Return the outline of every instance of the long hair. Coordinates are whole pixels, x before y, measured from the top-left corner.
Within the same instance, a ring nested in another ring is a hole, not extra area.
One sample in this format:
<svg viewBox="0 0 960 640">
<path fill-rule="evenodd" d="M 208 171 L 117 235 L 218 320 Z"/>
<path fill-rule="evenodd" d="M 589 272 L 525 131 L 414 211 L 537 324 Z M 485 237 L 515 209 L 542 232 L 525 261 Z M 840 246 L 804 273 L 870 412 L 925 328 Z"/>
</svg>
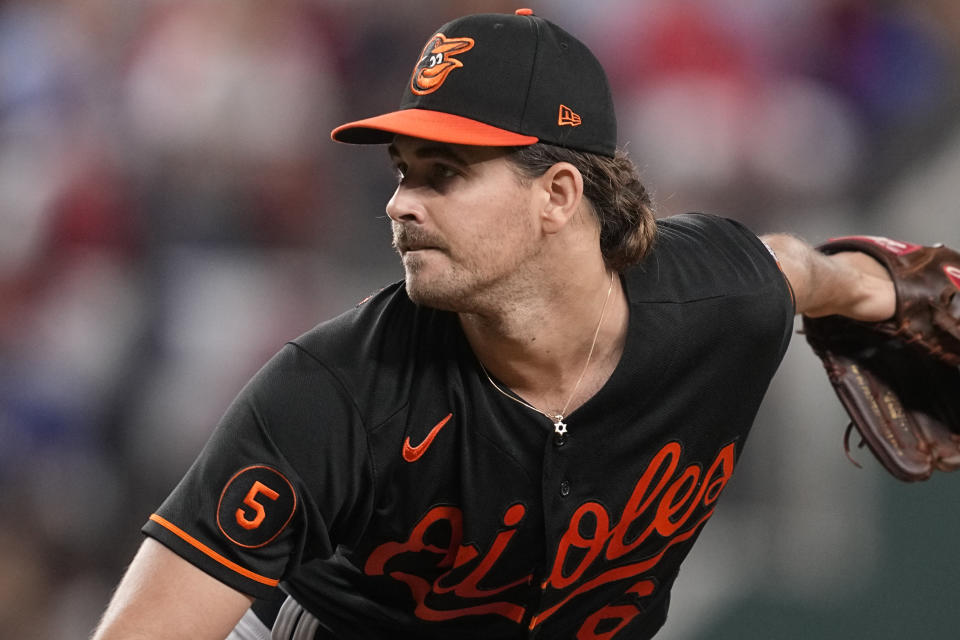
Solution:
<svg viewBox="0 0 960 640">
<path fill-rule="evenodd" d="M 577 168 L 583 176 L 584 195 L 591 205 L 600 225 L 600 247 L 606 266 L 620 272 L 641 261 L 653 244 L 656 228 L 655 218 L 651 196 L 640 180 L 636 167 L 625 151 L 617 149 L 613 158 L 591 153 L 581 152 L 543 143 L 513 148 L 508 157 L 524 178 L 538 178 L 557 162 L 568 162 Z"/>
</svg>

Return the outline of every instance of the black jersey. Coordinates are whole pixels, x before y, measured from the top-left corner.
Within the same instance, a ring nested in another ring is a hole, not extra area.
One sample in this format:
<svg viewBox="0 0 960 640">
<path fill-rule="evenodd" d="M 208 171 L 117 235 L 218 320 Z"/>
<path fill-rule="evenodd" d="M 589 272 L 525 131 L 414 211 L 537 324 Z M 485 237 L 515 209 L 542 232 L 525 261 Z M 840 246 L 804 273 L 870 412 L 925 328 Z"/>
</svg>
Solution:
<svg viewBox="0 0 960 640">
<path fill-rule="evenodd" d="M 621 275 L 629 304 L 629 327 L 621 360 L 605 386 L 567 418 L 568 437 L 556 440 L 550 420 L 493 390 L 468 345 L 455 314 L 416 306 L 399 283 L 285 346 L 243 390 L 184 479 L 143 530 L 224 583 L 255 596 L 268 596 L 279 584 L 338 638 L 568 638 L 648 638 L 664 623 L 671 588 L 682 561 L 712 513 L 732 473 L 765 390 L 787 347 L 794 310 L 786 281 L 760 239 L 735 222 L 697 213 L 660 220 L 655 248 L 646 261 Z"/>
</svg>

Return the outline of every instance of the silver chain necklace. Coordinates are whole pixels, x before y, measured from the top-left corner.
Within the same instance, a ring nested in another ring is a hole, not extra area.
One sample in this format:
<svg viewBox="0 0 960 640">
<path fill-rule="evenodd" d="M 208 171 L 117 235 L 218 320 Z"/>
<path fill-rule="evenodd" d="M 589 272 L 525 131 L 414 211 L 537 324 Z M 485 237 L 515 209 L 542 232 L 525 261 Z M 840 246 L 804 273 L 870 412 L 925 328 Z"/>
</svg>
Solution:
<svg viewBox="0 0 960 640">
<path fill-rule="evenodd" d="M 615 272 L 611 272 L 610 284 L 602 307 L 600 316 L 584 366 L 578 379 L 571 393 L 563 407 L 558 413 L 551 413 L 543 410 L 504 390 L 493 380 L 483 363 L 478 360 L 481 368 L 490 384 L 501 394 L 522 405 L 545 416 L 553 422 L 556 436 L 564 437 L 567 432 L 567 425 L 564 421 L 567 410 L 575 395 L 587 371 L 594 352 L 613 286 Z"/>
</svg>

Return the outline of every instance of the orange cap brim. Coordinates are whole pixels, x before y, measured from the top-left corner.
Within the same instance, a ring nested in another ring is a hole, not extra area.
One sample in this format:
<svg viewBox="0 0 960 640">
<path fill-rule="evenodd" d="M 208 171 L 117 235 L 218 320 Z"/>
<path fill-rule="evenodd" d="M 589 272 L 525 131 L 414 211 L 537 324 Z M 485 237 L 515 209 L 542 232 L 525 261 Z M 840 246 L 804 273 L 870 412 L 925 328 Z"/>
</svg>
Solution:
<svg viewBox="0 0 960 640">
<path fill-rule="evenodd" d="M 395 135 L 402 135 L 445 143 L 481 146 L 523 146 L 536 143 L 539 139 L 533 136 L 523 135 L 467 118 L 443 112 L 420 109 L 406 109 L 340 125 L 331 132 L 331 139 L 340 142 L 354 144 L 384 144 L 392 142 Z"/>
</svg>

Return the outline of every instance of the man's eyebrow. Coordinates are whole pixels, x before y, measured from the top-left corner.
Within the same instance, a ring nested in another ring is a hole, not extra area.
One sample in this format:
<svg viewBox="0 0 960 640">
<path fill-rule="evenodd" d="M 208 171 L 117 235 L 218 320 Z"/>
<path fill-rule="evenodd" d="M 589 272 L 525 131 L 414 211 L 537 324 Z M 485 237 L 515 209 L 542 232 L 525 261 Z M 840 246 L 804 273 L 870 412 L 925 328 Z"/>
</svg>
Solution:
<svg viewBox="0 0 960 640">
<path fill-rule="evenodd" d="M 464 167 L 470 164 L 469 162 L 456 152 L 449 145 L 441 144 L 431 144 L 417 147 L 414 152 L 414 156 L 419 159 L 443 159 Z M 391 158 L 395 161 L 400 160 L 402 156 L 395 144 L 390 144 L 388 148 L 388 152 Z"/>
</svg>

